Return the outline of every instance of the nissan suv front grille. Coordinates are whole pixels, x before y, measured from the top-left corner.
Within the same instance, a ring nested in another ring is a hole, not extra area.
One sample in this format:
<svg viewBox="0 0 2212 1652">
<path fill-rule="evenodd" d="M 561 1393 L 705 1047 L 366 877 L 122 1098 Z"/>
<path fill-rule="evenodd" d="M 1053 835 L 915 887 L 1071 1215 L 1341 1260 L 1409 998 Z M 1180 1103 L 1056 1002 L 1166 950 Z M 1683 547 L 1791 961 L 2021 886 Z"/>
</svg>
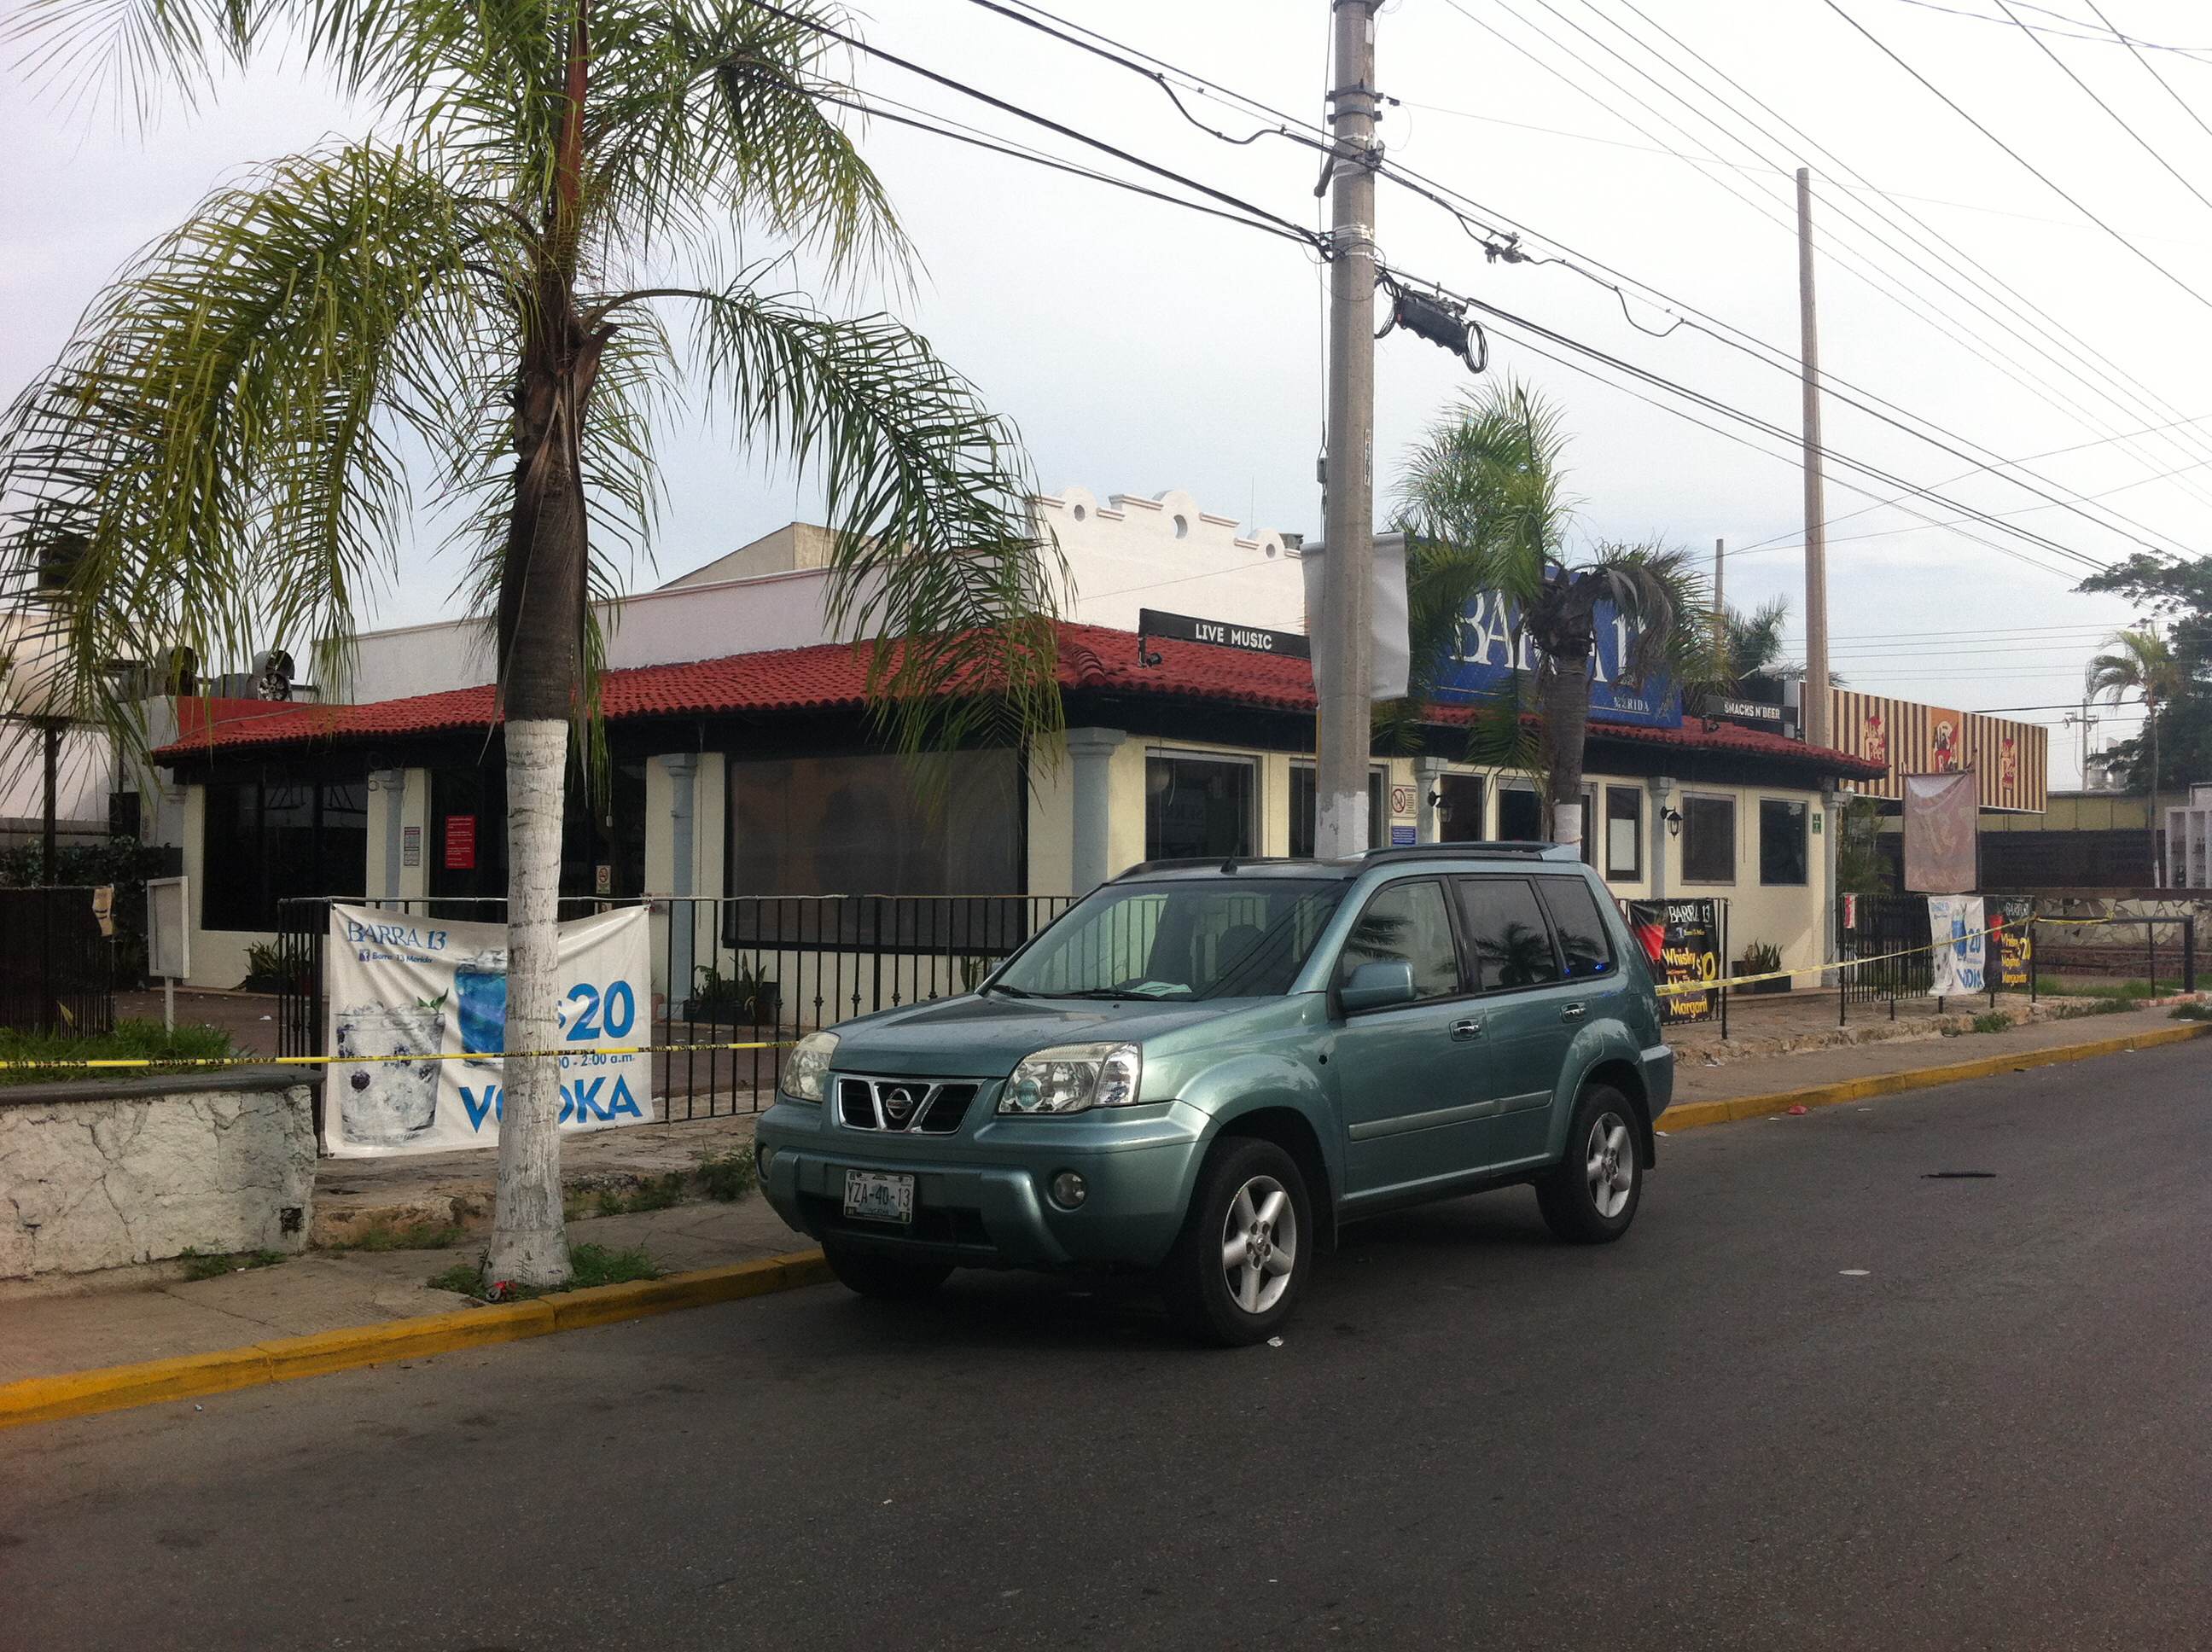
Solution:
<svg viewBox="0 0 2212 1652">
<path fill-rule="evenodd" d="M 894 1133 L 914 1133 L 944 1135 L 956 1132 L 981 1085 L 972 1081 L 842 1078 L 837 1081 L 838 1116 L 847 1128 Z"/>
</svg>

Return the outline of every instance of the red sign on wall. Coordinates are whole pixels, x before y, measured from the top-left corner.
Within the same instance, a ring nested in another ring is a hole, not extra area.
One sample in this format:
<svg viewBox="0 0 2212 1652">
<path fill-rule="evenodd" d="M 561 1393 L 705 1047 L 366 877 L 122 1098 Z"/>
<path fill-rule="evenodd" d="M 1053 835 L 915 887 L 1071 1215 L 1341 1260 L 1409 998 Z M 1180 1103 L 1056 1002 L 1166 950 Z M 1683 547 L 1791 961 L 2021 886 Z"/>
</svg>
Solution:
<svg viewBox="0 0 2212 1652">
<path fill-rule="evenodd" d="M 450 815 L 446 817 L 444 828 L 444 867 L 447 870 L 474 870 L 477 865 L 477 817 L 473 815 Z"/>
</svg>

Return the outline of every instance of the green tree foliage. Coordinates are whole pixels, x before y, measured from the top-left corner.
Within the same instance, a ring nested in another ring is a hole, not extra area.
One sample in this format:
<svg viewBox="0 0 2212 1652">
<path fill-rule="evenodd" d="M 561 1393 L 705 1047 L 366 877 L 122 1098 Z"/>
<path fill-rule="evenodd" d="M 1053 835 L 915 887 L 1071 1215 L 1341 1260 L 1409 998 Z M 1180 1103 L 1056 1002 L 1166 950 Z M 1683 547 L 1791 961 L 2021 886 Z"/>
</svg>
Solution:
<svg viewBox="0 0 2212 1652">
<path fill-rule="evenodd" d="M 2137 737 L 2115 742 L 2130 790 L 2148 791 L 2154 781 L 2162 791 L 2177 792 L 2190 783 L 2212 778 L 2212 556 L 2172 562 L 2141 553 L 2082 582 L 2080 591 L 2127 597 L 2164 623 L 2163 639 L 2172 665 L 2156 721 L 2157 769 L 2153 774 L 2149 720 Z"/>
</svg>

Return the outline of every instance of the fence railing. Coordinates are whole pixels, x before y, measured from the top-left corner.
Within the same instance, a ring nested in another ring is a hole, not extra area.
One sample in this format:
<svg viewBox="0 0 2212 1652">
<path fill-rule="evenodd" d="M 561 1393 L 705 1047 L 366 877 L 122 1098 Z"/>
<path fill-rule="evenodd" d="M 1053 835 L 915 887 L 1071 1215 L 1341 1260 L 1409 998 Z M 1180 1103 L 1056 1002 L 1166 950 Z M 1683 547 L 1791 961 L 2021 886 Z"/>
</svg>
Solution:
<svg viewBox="0 0 2212 1652">
<path fill-rule="evenodd" d="M 93 906 L 94 890 L 82 885 L 0 889 L 0 1026 L 26 1031 L 96 1036 L 112 1031 L 113 1024 L 113 943 L 101 932 Z"/>
<path fill-rule="evenodd" d="M 664 1120 L 684 1121 L 757 1110 L 766 1104 L 788 1042 L 854 1016 L 961 994 L 1073 902 L 1069 896 L 650 896 L 641 902 L 563 898 L 562 919 L 641 903 L 650 908 L 653 934 L 653 1044 L 679 1047 L 654 1057 L 654 1080 Z M 323 952 L 332 897 L 280 902 L 277 943 L 283 981 L 276 1016 L 280 1055 L 327 1054 Z M 495 896 L 463 902 L 413 898 L 341 902 L 408 916 L 502 922 L 505 902 Z"/>
</svg>

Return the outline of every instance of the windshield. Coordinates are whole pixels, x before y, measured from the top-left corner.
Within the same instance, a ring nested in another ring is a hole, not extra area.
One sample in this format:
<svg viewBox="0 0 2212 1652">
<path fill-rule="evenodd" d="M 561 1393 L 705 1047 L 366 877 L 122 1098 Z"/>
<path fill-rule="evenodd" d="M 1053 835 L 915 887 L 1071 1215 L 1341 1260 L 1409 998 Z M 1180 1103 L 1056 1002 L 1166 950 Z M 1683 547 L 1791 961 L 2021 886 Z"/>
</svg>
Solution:
<svg viewBox="0 0 2212 1652">
<path fill-rule="evenodd" d="M 1138 997 L 1172 999 L 1280 995 L 1287 992 L 1343 894 L 1343 881 L 1272 879 L 1241 881 L 1221 880 L 1108 885 L 1072 909 L 993 983 L 993 989 L 1042 997 Z"/>
</svg>

